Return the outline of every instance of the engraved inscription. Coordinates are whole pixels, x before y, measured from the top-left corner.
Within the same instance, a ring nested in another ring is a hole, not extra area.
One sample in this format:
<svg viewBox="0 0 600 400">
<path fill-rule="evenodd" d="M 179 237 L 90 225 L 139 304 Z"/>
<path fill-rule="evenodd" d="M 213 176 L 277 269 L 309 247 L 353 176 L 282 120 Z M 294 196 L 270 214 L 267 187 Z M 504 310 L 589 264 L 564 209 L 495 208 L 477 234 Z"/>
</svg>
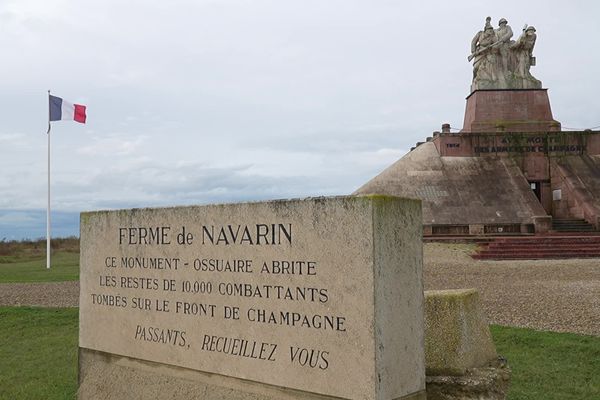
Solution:
<svg viewBox="0 0 600 400">
<path fill-rule="evenodd" d="M 140 210 L 93 213 L 82 218 L 82 244 L 80 317 L 80 347 L 285 387 L 348 398 L 368 398 L 371 390 L 360 381 L 344 383 L 338 378 L 349 374 L 360 375 L 375 368 L 375 357 L 366 355 L 374 347 L 373 253 L 371 241 L 372 212 L 350 213 L 343 207 L 322 211 L 323 204 L 316 201 L 303 213 L 291 212 L 275 203 L 273 207 L 240 205 L 173 209 Z"/>
</svg>

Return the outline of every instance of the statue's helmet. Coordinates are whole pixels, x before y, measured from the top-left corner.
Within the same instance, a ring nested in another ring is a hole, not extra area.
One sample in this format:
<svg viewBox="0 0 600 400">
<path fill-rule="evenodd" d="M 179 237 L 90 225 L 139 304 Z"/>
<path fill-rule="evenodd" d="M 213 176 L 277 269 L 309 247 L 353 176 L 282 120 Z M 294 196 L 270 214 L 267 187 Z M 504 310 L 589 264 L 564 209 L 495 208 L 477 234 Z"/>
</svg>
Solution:
<svg viewBox="0 0 600 400">
<path fill-rule="evenodd" d="M 536 32 L 536 31 L 535 27 L 531 26 L 529 26 L 526 28 L 526 32 L 529 31 L 531 31 Z"/>
<path fill-rule="evenodd" d="M 498 23 L 500 25 L 509 23 L 508 22 L 505 18 L 501 18 Z"/>
</svg>

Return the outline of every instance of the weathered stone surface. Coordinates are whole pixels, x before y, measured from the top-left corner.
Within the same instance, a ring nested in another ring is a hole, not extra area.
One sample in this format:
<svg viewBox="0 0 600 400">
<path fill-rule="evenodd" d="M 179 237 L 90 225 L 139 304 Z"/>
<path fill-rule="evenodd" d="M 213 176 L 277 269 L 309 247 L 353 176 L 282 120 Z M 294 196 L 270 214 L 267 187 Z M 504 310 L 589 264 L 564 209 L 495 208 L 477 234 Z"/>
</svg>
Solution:
<svg viewBox="0 0 600 400">
<path fill-rule="evenodd" d="M 463 376 L 468 369 L 486 365 L 497 358 L 496 352 L 487 323 L 482 311 L 477 291 L 473 289 L 459 289 L 455 290 L 425 291 L 425 342 L 426 370 L 428 376 L 447 375 Z"/>
<path fill-rule="evenodd" d="M 426 327 L 425 336 L 427 383 L 427 400 L 504 400 L 509 388 L 511 372 L 505 360 L 498 357 L 480 304 L 477 291 L 473 289 L 462 289 L 458 290 L 438 290 L 425 292 Z"/>
<path fill-rule="evenodd" d="M 78 399 L 131 400 L 163 399 L 176 400 L 333 400 L 341 398 L 327 396 L 257 383 L 199 371 L 145 361 L 80 348 L 79 358 L 80 366 L 80 382 Z M 393 400 L 426 400 L 426 392 L 423 391 Z"/>
<path fill-rule="evenodd" d="M 551 230 L 552 226 L 552 216 L 548 215 L 545 215 L 541 216 L 535 216 L 533 217 L 533 221 L 535 228 L 535 232 L 538 233 L 545 233 Z"/>
<path fill-rule="evenodd" d="M 465 374 L 461 376 L 427 376 L 426 380 L 427 392 L 427 400 L 505 400 L 510 386 L 511 371 L 504 359 L 498 359 L 491 362 L 486 366 L 467 370 Z"/>
<path fill-rule="evenodd" d="M 357 190 L 354 194 L 371 194 L 376 193 L 421 199 L 423 203 L 423 224 L 428 225 L 461 224 L 515 224 L 532 223 L 532 216 L 544 215 L 545 211 L 533 193 L 514 159 L 507 157 L 441 157 L 434 142 L 429 142 L 420 146 L 403 157 Z"/>
<path fill-rule="evenodd" d="M 482 234 L 495 234 L 500 226 L 504 233 L 544 233 L 549 227 L 540 217 L 551 215 L 556 218 L 584 218 L 599 229 L 600 207 L 597 200 L 600 196 L 600 131 L 562 132 L 563 131 L 538 131 L 529 132 L 462 132 L 458 134 L 441 133 L 431 141 L 417 147 L 358 189 L 355 194 L 383 194 L 421 199 L 423 203 L 423 221 L 427 234 Z M 552 191 L 561 189 L 563 197 L 559 200 L 553 199 Z M 527 124 L 553 124 L 549 120 L 543 121 L 531 121 Z M 534 183 L 539 189 L 535 194 L 529 183 Z M 488 108 L 491 112 L 495 109 L 490 103 Z M 485 92 L 477 91 L 474 96 Z"/>
<path fill-rule="evenodd" d="M 419 201 L 379 196 L 364 196 L 223 205 L 83 213 L 81 220 L 81 277 L 80 320 L 81 376 L 80 399 L 97 398 L 117 399 L 125 390 L 147 393 L 145 372 L 138 367 L 148 360 L 159 375 L 168 370 L 185 380 L 189 371 L 215 380 L 220 389 L 204 388 L 202 398 L 245 398 L 226 394 L 242 382 L 256 386 L 259 398 L 279 398 L 269 390 L 291 390 L 344 398 L 388 400 L 416 395 L 424 390 L 421 217 Z M 183 390 L 165 383 L 161 398 L 188 399 Z M 121 372 L 132 379 L 117 379 Z M 99 367 L 103 376 L 90 372 Z"/>
<path fill-rule="evenodd" d="M 552 190 L 561 190 L 561 198 L 551 201 L 556 218 L 584 218 L 589 222 L 594 225 L 597 230 L 600 230 L 600 155 L 587 155 L 579 157 L 564 157 L 553 159 L 551 163 Z M 587 143 L 591 143 L 590 138 Z"/>
</svg>

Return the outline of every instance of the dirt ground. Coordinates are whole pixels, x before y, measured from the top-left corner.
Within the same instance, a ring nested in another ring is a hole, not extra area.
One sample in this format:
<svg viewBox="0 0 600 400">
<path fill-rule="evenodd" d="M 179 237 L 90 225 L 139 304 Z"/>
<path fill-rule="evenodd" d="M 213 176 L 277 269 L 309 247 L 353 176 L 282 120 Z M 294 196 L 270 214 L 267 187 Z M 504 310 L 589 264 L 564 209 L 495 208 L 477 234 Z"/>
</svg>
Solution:
<svg viewBox="0 0 600 400">
<path fill-rule="evenodd" d="M 482 261 L 472 259 L 468 254 L 475 249 L 474 245 L 429 243 L 424 245 L 424 277 L 426 290 L 441 289 L 478 288 L 489 323 L 561 332 L 570 332 L 600 336 L 600 259 L 501 261 Z M 0 305 L 25 305 L 63 307 L 77 307 L 79 297 L 79 282 L 60 282 L 56 283 L 0 284 Z"/>
</svg>

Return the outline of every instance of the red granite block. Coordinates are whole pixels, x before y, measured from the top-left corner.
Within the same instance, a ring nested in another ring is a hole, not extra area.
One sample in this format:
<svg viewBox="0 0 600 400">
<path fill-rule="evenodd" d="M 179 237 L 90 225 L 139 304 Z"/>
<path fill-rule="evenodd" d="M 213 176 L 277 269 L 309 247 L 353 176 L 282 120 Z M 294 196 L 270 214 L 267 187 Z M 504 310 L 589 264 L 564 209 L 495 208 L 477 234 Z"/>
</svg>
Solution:
<svg viewBox="0 0 600 400">
<path fill-rule="evenodd" d="M 535 132 L 560 131 L 561 127 L 560 123 L 553 118 L 548 96 L 547 89 L 511 89 L 507 90 L 476 90 L 468 96 L 462 132 L 495 132 L 499 131 L 510 132 Z"/>
</svg>

